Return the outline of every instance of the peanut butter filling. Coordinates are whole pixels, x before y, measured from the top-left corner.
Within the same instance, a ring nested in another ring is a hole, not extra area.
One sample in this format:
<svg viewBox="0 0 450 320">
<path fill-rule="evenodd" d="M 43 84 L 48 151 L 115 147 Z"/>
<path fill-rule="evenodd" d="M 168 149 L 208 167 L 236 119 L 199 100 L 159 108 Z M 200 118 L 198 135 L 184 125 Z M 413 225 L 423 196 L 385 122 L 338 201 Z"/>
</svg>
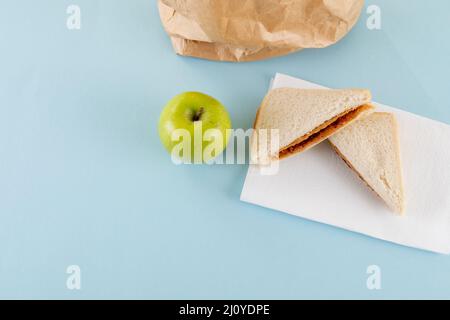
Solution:
<svg viewBox="0 0 450 320">
<path fill-rule="evenodd" d="M 279 152 L 279 158 L 282 159 L 303 151 L 317 144 L 331 136 L 335 132 L 357 118 L 363 113 L 374 108 L 370 105 L 364 105 L 341 114 L 325 122 L 321 125 L 309 133 L 301 137 Z"/>
</svg>

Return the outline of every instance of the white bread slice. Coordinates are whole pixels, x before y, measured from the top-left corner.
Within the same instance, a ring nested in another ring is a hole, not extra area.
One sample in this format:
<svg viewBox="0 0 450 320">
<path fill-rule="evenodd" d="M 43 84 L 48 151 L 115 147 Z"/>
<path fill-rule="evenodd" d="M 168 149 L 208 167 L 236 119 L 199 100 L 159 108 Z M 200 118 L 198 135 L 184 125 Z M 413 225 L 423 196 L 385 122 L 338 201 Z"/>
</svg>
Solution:
<svg viewBox="0 0 450 320">
<path fill-rule="evenodd" d="M 392 210 L 400 214 L 404 213 L 404 197 L 401 162 L 397 128 L 397 124 L 394 114 L 377 112 L 353 123 L 349 126 L 332 136 L 329 140 L 335 150 L 347 164 L 351 168 L 355 171 L 364 182 L 383 199 Z"/>
<path fill-rule="evenodd" d="M 271 159 L 284 158 L 306 150 L 321 142 L 353 121 L 372 111 L 373 107 L 369 104 L 371 100 L 371 94 L 369 90 L 357 89 L 334 90 L 320 89 L 278 88 L 270 91 L 264 99 L 257 113 L 254 125 L 255 132 L 252 141 L 252 159 L 259 163 L 267 163 Z M 278 130 L 279 143 L 278 148 L 270 150 L 270 133 L 267 143 L 262 146 L 255 137 L 261 129 L 272 130 Z"/>
</svg>

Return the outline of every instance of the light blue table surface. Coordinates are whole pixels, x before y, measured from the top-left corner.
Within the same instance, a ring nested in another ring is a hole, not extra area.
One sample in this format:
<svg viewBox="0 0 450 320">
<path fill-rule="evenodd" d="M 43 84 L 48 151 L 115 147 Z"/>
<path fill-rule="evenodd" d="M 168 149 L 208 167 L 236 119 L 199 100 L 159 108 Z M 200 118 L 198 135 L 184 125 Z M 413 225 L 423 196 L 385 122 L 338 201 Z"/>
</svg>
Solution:
<svg viewBox="0 0 450 320">
<path fill-rule="evenodd" d="M 174 166 L 159 140 L 156 124 L 163 105 L 175 94 L 189 90 L 199 90 L 215 96 L 227 106 L 235 128 L 248 128 L 275 72 L 281 72 L 332 87 L 367 87 L 372 89 L 375 100 L 450 124 L 449 72 L 450 68 L 450 1 L 373 0 L 365 3 L 379 5 L 382 11 L 382 30 L 367 30 L 365 11 L 354 30 L 339 44 L 320 50 L 307 50 L 285 57 L 260 62 L 240 64 L 212 62 L 176 56 L 160 23 L 155 0 L 1 0 L 0 9 L 0 298 L 225 298 L 286 299 L 309 298 L 450 298 L 450 257 L 425 252 L 396 245 L 240 202 L 239 198 L 247 166 Z M 71 4 L 80 5 L 82 15 L 82 30 L 70 31 L 66 28 L 66 7 Z M 366 268 L 374 263 L 382 269 L 382 290 L 371 291 L 366 288 Z M 68 290 L 66 268 L 70 265 L 81 266 L 82 290 Z"/>
</svg>

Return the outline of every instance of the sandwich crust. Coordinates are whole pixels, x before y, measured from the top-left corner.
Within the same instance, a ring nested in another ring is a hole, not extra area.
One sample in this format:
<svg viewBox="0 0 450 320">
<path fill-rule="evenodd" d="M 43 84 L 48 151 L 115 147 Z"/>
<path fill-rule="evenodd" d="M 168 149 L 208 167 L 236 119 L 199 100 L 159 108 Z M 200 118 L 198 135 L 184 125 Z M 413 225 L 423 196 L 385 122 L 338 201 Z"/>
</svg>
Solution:
<svg viewBox="0 0 450 320">
<path fill-rule="evenodd" d="M 339 150 L 329 139 L 328 141 L 332 148 L 336 153 L 343 161 L 360 179 L 370 190 L 372 190 L 375 195 L 379 198 L 384 201 L 384 200 L 379 193 L 375 191 L 373 187 L 366 181 L 362 175 L 351 163 Z M 402 207 L 402 209 L 399 213 L 399 214 L 403 215 L 403 213 L 404 209 Z"/>
<path fill-rule="evenodd" d="M 330 144 L 332 148 L 336 153 L 352 171 L 356 173 L 356 174 L 367 186 L 370 189 L 381 199 L 383 199 L 364 178 L 362 175 L 351 163 L 339 150 L 330 140 L 327 140 Z"/>
<path fill-rule="evenodd" d="M 369 117 L 361 120 L 362 124 L 354 130 L 368 130 L 369 126 L 376 126 L 372 121 L 379 119 L 386 121 L 391 121 L 391 127 L 386 132 L 393 130 L 391 133 L 394 140 L 392 148 L 389 152 L 395 153 L 396 160 L 389 158 L 388 166 L 396 165 L 397 169 L 393 172 L 386 166 L 380 173 L 378 169 L 373 172 L 369 171 L 365 164 L 372 163 L 379 162 L 371 156 L 370 147 L 368 146 L 366 152 L 362 153 L 360 144 L 359 152 L 353 154 L 354 149 L 349 150 L 348 136 L 346 138 L 340 138 L 340 133 L 332 137 L 328 140 L 331 146 L 336 153 L 345 163 L 374 193 L 386 203 L 390 209 L 400 215 L 404 215 L 405 207 L 403 189 L 402 167 L 401 165 L 397 123 L 393 114 L 384 112 L 376 112 Z M 352 139 L 364 139 L 365 131 L 351 131 L 350 135 Z M 375 143 L 382 140 L 381 133 L 381 129 L 375 129 L 381 134 L 370 143 Z M 388 152 L 387 149 L 376 149 L 379 157 L 383 157 L 383 152 Z M 393 197 L 390 192 L 386 193 L 387 190 L 393 191 Z M 362 140 L 363 145 L 369 141 Z M 387 169 L 391 173 L 385 173 Z M 366 119 L 369 123 L 365 123 Z M 391 178 L 387 178 L 386 174 Z M 364 158 L 367 153 L 367 158 Z"/>
<path fill-rule="evenodd" d="M 283 159 L 304 151 L 325 140 L 339 130 L 363 115 L 364 114 L 374 109 L 373 105 L 365 104 L 341 114 L 327 121 L 312 131 L 296 140 L 288 146 L 279 152 L 279 159 Z"/>
</svg>

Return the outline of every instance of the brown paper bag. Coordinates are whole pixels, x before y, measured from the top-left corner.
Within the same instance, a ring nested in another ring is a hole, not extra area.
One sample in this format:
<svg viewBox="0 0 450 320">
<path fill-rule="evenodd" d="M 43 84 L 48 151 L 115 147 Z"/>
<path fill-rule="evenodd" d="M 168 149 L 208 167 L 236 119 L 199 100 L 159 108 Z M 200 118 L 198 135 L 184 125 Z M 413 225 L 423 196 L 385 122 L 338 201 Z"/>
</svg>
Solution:
<svg viewBox="0 0 450 320">
<path fill-rule="evenodd" d="M 322 48 L 335 43 L 345 36 L 356 23 L 363 7 L 364 0 L 159 0 L 159 9 L 162 22 L 172 41 L 173 46 L 177 54 L 214 60 L 229 61 L 254 61 L 287 54 L 306 48 Z"/>
</svg>

